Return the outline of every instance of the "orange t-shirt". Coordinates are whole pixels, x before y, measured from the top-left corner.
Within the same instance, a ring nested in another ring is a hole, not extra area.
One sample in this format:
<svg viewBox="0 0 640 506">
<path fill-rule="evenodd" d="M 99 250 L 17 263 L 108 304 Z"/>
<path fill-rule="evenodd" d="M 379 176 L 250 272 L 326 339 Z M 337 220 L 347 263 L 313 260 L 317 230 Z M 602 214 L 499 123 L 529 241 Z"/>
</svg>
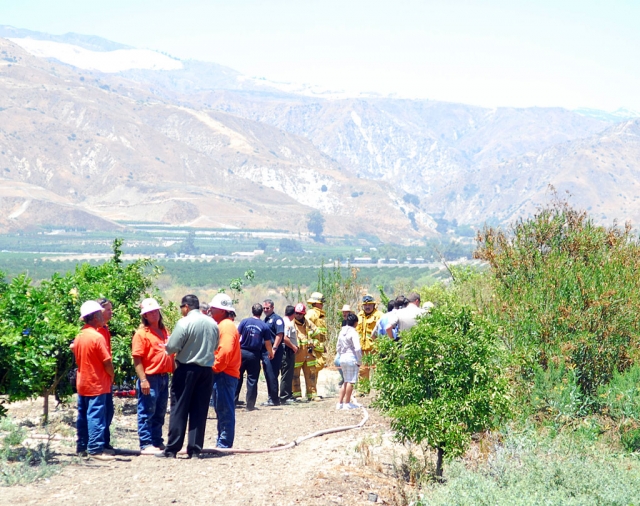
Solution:
<svg viewBox="0 0 640 506">
<path fill-rule="evenodd" d="M 107 348 L 104 337 L 100 332 L 91 326 L 85 325 L 81 331 L 76 337 L 72 348 L 75 356 L 78 368 L 76 384 L 78 394 L 83 396 L 92 397 L 111 392 L 111 377 L 107 374 L 103 362 L 111 360 L 111 356 Z"/>
<path fill-rule="evenodd" d="M 219 345 L 215 353 L 215 361 L 213 367 L 214 374 L 223 372 L 235 378 L 240 378 L 241 357 L 240 342 L 240 336 L 236 326 L 233 321 L 227 318 L 218 323 L 219 333 Z"/>
<path fill-rule="evenodd" d="M 174 369 L 174 364 L 173 355 L 167 355 L 165 345 L 169 336 L 166 330 L 161 329 L 162 337 L 157 335 L 148 327 L 141 325 L 135 333 L 132 340 L 132 356 L 140 358 L 146 375 L 150 375 L 168 373 L 172 373 Z"/>
<path fill-rule="evenodd" d="M 97 328 L 96 330 L 104 337 L 109 354 L 112 356 L 111 341 L 111 336 L 109 328 L 105 325 L 105 326 Z"/>
</svg>

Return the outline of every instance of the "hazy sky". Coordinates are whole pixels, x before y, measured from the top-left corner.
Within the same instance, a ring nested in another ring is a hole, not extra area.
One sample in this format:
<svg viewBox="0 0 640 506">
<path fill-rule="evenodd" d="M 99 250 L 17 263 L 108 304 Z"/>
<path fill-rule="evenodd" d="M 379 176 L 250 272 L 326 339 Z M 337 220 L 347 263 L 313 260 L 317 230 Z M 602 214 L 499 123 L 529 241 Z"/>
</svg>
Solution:
<svg viewBox="0 0 640 506">
<path fill-rule="evenodd" d="M 217 62 L 251 76 L 280 81 L 315 84 L 334 90 L 373 92 L 489 106 L 539 106 L 588 107 L 612 110 L 622 106 L 640 110 L 640 0 L 530 0 L 425 1 L 329 0 L 199 0 L 0 0 L 0 24 L 59 34 L 71 31 L 96 35 L 142 48 L 161 50 L 175 56 Z"/>
</svg>

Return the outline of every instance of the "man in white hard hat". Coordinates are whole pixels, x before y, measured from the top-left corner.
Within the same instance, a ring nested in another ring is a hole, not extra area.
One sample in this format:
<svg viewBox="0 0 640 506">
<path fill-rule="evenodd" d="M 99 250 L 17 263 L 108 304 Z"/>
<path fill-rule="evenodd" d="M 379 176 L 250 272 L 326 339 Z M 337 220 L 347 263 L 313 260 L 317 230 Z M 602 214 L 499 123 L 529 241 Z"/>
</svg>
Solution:
<svg viewBox="0 0 640 506">
<path fill-rule="evenodd" d="M 77 423 L 77 443 L 76 450 L 79 455 L 86 456 L 99 460 L 114 460 L 113 455 L 105 452 L 104 434 L 106 426 L 106 410 L 107 394 L 111 392 L 111 386 L 113 382 L 114 372 L 111 357 L 106 345 L 105 339 L 97 329 L 103 325 L 104 321 L 101 305 L 97 301 L 91 300 L 82 304 L 79 317 L 84 321 L 85 325 L 75 339 L 72 346 L 78 368 L 77 375 L 78 410 Z"/>
<path fill-rule="evenodd" d="M 235 434 L 235 396 L 239 379 L 242 358 L 240 347 L 240 336 L 231 316 L 235 313 L 232 299 L 224 293 L 218 293 L 210 303 L 210 314 L 219 326 L 219 345 L 215 353 L 215 362 L 213 367 L 214 377 L 214 407 L 217 417 L 218 436 L 216 446 L 222 448 L 232 448 Z"/>
<path fill-rule="evenodd" d="M 314 324 L 317 330 L 313 337 L 314 354 L 316 358 L 316 373 L 324 368 L 326 363 L 324 356 L 327 331 L 326 316 L 324 309 L 324 304 L 325 300 L 323 294 L 319 292 L 313 292 L 306 302 L 311 306 L 306 315 L 307 320 Z"/>
</svg>

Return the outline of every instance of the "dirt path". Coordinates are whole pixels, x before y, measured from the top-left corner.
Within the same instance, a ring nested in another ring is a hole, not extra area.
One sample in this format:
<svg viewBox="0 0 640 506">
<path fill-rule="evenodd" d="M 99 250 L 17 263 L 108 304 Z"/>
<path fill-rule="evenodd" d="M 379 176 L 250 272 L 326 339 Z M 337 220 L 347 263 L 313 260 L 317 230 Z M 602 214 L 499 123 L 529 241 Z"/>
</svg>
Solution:
<svg viewBox="0 0 640 506">
<path fill-rule="evenodd" d="M 311 439 L 290 450 L 261 454 L 218 456 L 197 460 L 182 458 L 172 460 L 158 459 L 152 456 L 136 457 L 119 457 L 115 462 L 101 463 L 76 458 L 73 440 L 53 442 L 56 460 L 67 464 L 61 473 L 46 480 L 29 485 L 0 489 L 3 504 L 73 505 L 150 504 L 227 504 L 262 505 L 303 504 L 308 505 L 343 504 L 347 505 L 372 504 L 376 494 L 378 503 L 393 504 L 396 500 L 396 482 L 389 473 L 393 451 L 387 424 L 373 410 L 369 410 L 370 418 L 364 428 Z M 323 401 L 271 408 L 265 407 L 252 412 L 238 409 L 235 447 L 245 449 L 263 448 L 285 443 L 312 432 L 338 426 L 357 424 L 363 418 L 363 410 L 335 411 L 335 376 L 331 371 L 321 371 L 319 393 L 325 396 Z M 117 448 L 138 449 L 135 400 L 117 399 L 116 416 L 114 420 L 113 443 Z M 73 405 L 57 412 L 58 434 L 73 436 Z M 9 412 L 14 419 L 38 416 L 40 404 L 20 403 Z M 214 448 L 217 431 L 214 411 L 210 410 L 205 443 L 205 448 Z M 385 447 L 388 455 L 372 464 L 371 452 Z M 266 399 L 266 386 L 260 382 L 258 403 Z"/>
</svg>

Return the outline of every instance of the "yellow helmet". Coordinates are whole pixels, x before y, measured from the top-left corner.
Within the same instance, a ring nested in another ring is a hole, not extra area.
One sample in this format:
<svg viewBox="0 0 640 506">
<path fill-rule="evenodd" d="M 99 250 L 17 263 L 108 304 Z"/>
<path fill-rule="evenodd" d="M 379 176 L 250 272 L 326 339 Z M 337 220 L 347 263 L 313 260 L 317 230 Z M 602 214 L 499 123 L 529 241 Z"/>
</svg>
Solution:
<svg viewBox="0 0 640 506">
<path fill-rule="evenodd" d="M 307 303 L 311 304 L 316 303 L 324 303 L 324 297 L 322 293 L 318 292 L 313 292 L 310 297 L 307 301 Z"/>
</svg>

